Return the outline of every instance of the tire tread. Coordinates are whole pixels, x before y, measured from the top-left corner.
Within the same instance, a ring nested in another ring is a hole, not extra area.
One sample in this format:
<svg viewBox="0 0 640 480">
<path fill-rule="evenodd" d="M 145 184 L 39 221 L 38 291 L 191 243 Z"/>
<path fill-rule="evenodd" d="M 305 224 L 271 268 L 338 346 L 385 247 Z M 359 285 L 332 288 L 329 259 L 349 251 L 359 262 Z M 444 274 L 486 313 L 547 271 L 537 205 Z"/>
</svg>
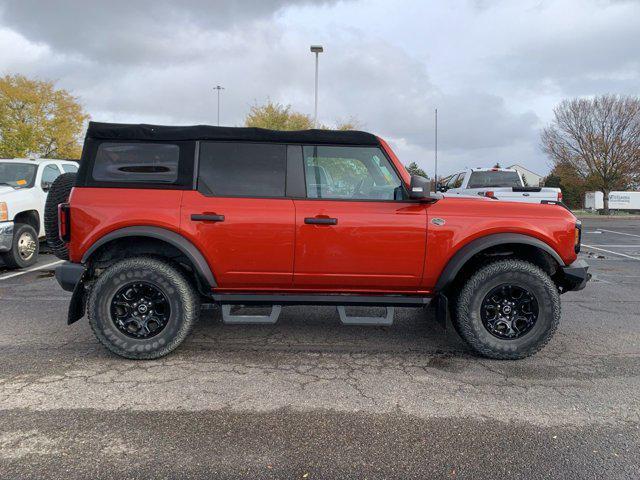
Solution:
<svg viewBox="0 0 640 480">
<path fill-rule="evenodd" d="M 477 270 L 464 285 L 458 297 L 456 307 L 456 315 L 452 317 L 457 331 L 470 347 L 479 355 L 492 359 L 511 360 L 524 358 L 534 354 L 546 346 L 553 336 L 559 325 L 561 309 L 558 289 L 547 273 L 532 263 L 517 259 L 498 260 L 487 264 Z M 497 349 L 491 347 L 481 340 L 475 332 L 470 317 L 470 308 L 475 292 L 485 283 L 496 275 L 510 272 L 517 272 L 527 274 L 542 282 L 546 291 L 550 294 L 551 304 L 545 306 L 550 309 L 551 321 L 549 326 L 538 341 L 533 343 L 527 348 L 516 350 L 507 348 Z"/>
<path fill-rule="evenodd" d="M 112 265 L 100 275 L 92 286 L 88 296 L 88 304 L 87 311 L 90 325 L 95 335 L 102 345 L 115 354 L 125 358 L 137 360 L 148 360 L 160 358 L 168 354 L 178 347 L 189 334 L 198 319 L 200 311 L 200 300 L 198 295 L 189 280 L 182 272 L 167 261 L 160 260 L 156 257 L 140 256 L 122 260 Z M 98 323 L 96 316 L 97 303 L 101 290 L 114 276 L 122 271 L 134 271 L 141 268 L 152 269 L 170 279 L 173 286 L 177 291 L 174 295 L 179 295 L 182 299 L 183 309 L 180 313 L 183 319 L 183 324 L 177 335 L 163 346 L 154 351 L 142 352 L 125 350 L 112 343 L 104 334 Z"/>
</svg>

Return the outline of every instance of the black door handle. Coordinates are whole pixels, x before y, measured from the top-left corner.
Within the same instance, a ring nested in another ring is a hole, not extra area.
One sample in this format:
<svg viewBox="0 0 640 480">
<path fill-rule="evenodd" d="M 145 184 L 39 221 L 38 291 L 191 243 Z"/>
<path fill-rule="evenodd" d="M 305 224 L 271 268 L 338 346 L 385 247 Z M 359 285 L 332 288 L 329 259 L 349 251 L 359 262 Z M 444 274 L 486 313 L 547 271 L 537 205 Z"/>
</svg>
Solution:
<svg viewBox="0 0 640 480">
<path fill-rule="evenodd" d="M 191 220 L 193 221 L 216 222 L 222 222 L 226 219 L 224 215 L 210 214 L 192 214 L 191 216 Z"/>
<path fill-rule="evenodd" d="M 338 219 L 337 218 L 315 217 L 308 217 L 304 219 L 305 224 L 329 225 L 337 225 L 338 221 Z"/>
</svg>

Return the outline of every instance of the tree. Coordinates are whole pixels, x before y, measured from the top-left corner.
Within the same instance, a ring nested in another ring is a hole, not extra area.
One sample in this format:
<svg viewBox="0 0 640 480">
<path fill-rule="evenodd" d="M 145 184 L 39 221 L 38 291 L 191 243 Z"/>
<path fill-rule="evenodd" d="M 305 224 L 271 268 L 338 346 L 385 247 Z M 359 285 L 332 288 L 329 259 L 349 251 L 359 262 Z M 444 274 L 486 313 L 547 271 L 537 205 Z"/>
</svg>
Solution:
<svg viewBox="0 0 640 480">
<path fill-rule="evenodd" d="M 558 163 L 544 180 L 544 187 L 550 187 L 561 188 L 563 195 L 563 201 L 569 208 L 573 209 L 582 208 L 584 196 L 589 187 L 589 181 L 582 179 L 571 165 Z"/>
<path fill-rule="evenodd" d="M 255 105 L 251 107 L 250 111 L 245 120 L 245 126 L 271 129 L 278 130 L 301 130 L 313 128 L 313 121 L 309 115 L 304 114 L 292 111 L 290 105 L 284 105 L 270 101 L 263 105 Z"/>
<path fill-rule="evenodd" d="M 570 167 L 580 179 L 590 184 L 603 193 L 604 199 L 604 214 L 609 214 L 609 193 L 616 189 L 625 189 L 640 179 L 640 97 L 622 97 L 614 95 L 606 95 L 590 99 L 580 99 L 564 100 L 554 110 L 554 121 L 543 130 L 541 137 L 543 148 L 555 166 L 560 164 Z"/>
<path fill-rule="evenodd" d="M 245 119 L 245 126 L 278 130 L 304 130 L 313 128 L 313 120 L 309 115 L 293 111 L 290 105 L 285 105 L 269 100 L 263 105 L 254 104 Z M 357 129 L 359 124 L 356 119 L 352 118 L 345 122 L 339 122 L 334 129 L 337 130 L 353 130 Z M 332 128 L 326 125 L 322 125 L 318 128 L 327 130 Z"/>
<path fill-rule="evenodd" d="M 419 167 L 417 163 L 416 162 L 412 162 L 407 166 L 406 167 L 407 171 L 412 175 L 418 175 L 423 177 L 427 179 L 429 179 L 429 177 L 425 171 Z"/>
<path fill-rule="evenodd" d="M 78 159 L 81 152 L 81 134 L 89 117 L 75 98 L 64 89 L 56 89 L 53 82 L 30 79 L 22 75 L 6 75 L 0 79 L 0 157 L 8 158 L 17 157 L 63 158 Z"/>
</svg>

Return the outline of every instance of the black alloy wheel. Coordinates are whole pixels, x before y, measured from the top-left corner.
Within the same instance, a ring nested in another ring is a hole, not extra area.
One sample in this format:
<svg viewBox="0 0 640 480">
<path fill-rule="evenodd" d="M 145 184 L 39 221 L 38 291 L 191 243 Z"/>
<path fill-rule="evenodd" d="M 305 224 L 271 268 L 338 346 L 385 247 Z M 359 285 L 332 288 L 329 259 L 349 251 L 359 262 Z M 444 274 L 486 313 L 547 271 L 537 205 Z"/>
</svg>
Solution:
<svg viewBox="0 0 640 480">
<path fill-rule="evenodd" d="M 527 289 L 521 286 L 513 284 L 503 284 L 492 289 L 484 298 L 481 308 L 481 316 L 482 322 L 487 331 L 497 338 L 511 340 L 519 338 L 527 334 L 534 326 L 538 318 L 539 310 L 538 303 L 534 295 Z"/>
<path fill-rule="evenodd" d="M 120 288 L 111 300 L 111 319 L 118 330 L 129 337 L 137 339 L 146 339 L 156 336 L 165 328 L 170 318 L 171 312 L 170 304 L 166 296 L 158 286 L 151 283 L 138 281 L 127 284 Z"/>
</svg>

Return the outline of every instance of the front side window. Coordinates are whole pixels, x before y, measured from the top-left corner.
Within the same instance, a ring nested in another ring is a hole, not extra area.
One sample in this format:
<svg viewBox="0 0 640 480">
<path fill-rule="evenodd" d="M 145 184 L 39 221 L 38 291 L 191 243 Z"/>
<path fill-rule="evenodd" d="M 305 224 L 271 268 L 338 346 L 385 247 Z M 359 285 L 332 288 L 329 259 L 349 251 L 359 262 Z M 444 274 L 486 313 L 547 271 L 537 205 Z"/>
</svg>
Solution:
<svg viewBox="0 0 640 480">
<path fill-rule="evenodd" d="M 202 142 L 200 146 L 199 160 L 198 191 L 208 196 L 285 197 L 286 167 L 286 146 L 277 144 L 244 143 L 236 142 Z"/>
<path fill-rule="evenodd" d="M 50 165 L 45 166 L 42 173 L 41 186 L 45 189 L 49 188 L 55 179 L 59 176 L 61 172 L 57 166 L 53 164 L 48 164 Z"/>
<path fill-rule="evenodd" d="M 459 173 L 455 178 L 452 188 L 461 188 L 462 186 L 465 174 L 463 173 Z"/>
<path fill-rule="evenodd" d="M 22 188 L 30 188 L 34 183 L 37 166 L 33 164 L 8 162 L 0 162 L 0 186 L 5 185 L 9 185 L 15 189 Z"/>
<path fill-rule="evenodd" d="M 178 168 L 180 152 L 179 146 L 174 144 L 154 143 L 126 143 L 104 142 L 99 145 L 94 162 L 92 175 L 95 181 L 116 182 L 155 183 L 175 183 L 178 177 Z"/>
<path fill-rule="evenodd" d="M 78 166 L 73 164 L 62 164 L 62 168 L 65 173 L 74 173 L 78 171 Z"/>
<path fill-rule="evenodd" d="M 303 149 L 307 198 L 346 199 L 379 200 L 394 200 L 402 197 L 402 183 L 386 157 L 379 148 L 371 147 L 306 146 Z"/>
</svg>

